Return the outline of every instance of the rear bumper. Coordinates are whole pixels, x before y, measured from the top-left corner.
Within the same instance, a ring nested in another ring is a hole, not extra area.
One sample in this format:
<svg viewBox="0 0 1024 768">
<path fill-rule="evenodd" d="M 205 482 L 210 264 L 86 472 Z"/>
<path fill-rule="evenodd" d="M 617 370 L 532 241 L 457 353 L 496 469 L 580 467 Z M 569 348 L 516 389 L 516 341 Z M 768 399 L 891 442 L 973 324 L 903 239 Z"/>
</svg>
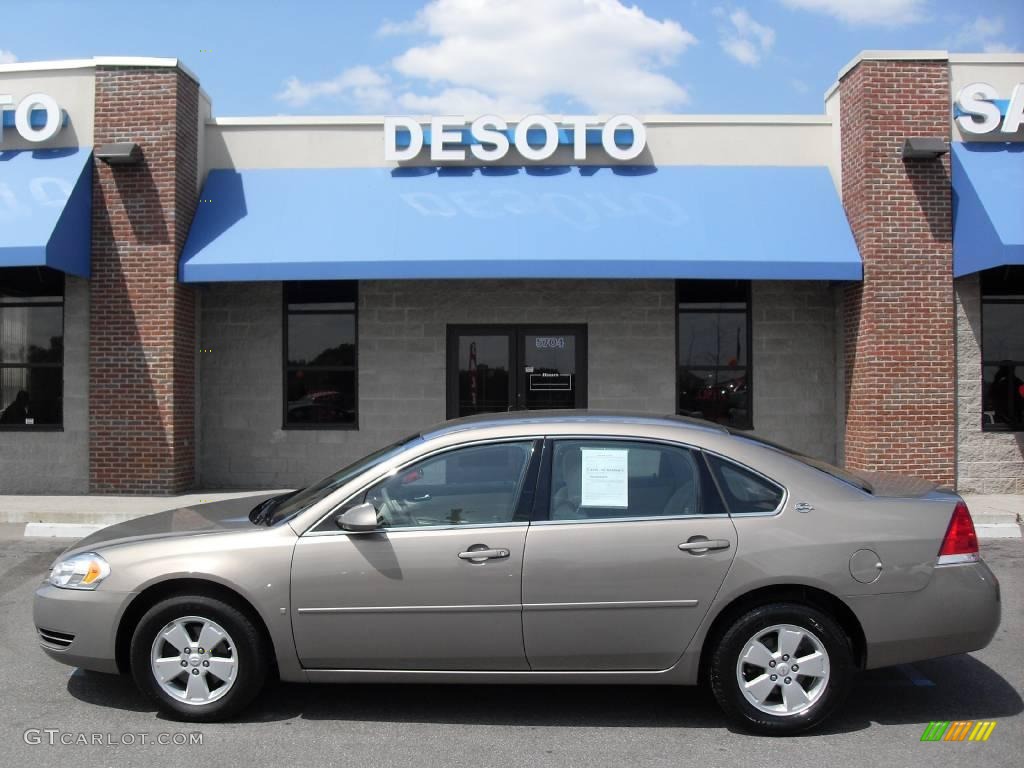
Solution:
<svg viewBox="0 0 1024 768">
<path fill-rule="evenodd" d="M 44 583 L 36 591 L 33 604 L 33 619 L 38 636 L 42 630 L 53 639 L 47 640 L 40 637 L 40 646 L 47 655 L 61 663 L 96 671 L 114 673 L 118 672 L 116 661 L 115 642 L 117 626 L 123 609 L 134 593 L 109 592 L 99 589 L 92 591 L 81 591 L 58 588 Z"/>
<path fill-rule="evenodd" d="M 999 583 L 984 561 L 935 567 L 932 577 L 924 589 L 911 592 L 846 597 L 846 601 L 859 620 L 865 634 L 867 650 L 866 668 L 870 669 L 977 650 L 984 647 L 990 642 L 998 628 L 1001 615 Z"/>
</svg>

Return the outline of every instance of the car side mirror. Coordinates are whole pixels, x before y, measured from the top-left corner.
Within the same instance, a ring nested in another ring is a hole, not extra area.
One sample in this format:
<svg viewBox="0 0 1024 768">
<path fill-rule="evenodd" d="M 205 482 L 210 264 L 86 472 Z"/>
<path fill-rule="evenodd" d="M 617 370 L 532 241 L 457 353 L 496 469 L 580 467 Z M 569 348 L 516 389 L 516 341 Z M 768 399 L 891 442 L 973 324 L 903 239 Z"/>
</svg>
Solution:
<svg viewBox="0 0 1024 768">
<path fill-rule="evenodd" d="M 377 518 L 377 511 L 372 503 L 361 503 L 347 510 L 335 518 L 338 527 L 346 531 L 357 533 L 363 533 L 378 530 L 379 526 Z"/>
</svg>

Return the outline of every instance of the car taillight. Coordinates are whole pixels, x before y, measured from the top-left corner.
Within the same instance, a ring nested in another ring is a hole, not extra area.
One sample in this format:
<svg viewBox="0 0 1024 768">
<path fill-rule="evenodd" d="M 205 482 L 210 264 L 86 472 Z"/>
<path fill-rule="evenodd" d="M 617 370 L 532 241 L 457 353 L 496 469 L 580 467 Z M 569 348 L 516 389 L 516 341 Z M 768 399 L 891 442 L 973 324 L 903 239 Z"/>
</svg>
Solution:
<svg viewBox="0 0 1024 768">
<path fill-rule="evenodd" d="M 938 564 L 948 564 L 978 561 L 978 542 L 973 522 L 967 506 L 965 502 L 961 501 L 957 503 L 939 551 Z"/>
</svg>

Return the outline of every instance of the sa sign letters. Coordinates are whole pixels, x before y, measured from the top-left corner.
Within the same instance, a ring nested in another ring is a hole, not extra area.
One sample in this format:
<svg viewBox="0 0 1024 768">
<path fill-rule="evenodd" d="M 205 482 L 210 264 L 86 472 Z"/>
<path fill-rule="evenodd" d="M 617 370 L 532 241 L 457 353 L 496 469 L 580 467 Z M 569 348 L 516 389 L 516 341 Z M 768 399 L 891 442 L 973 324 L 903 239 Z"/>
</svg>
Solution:
<svg viewBox="0 0 1024 768">
<path fill-rule="evenodd" d="M 988 134 L 999 129 L 1002 134 L 1015 134 L 1024 122 L 1024 83 L 1018 83 L 1014 88 L 1006 108 L 1005 118 L 1002 114 L 1000 107 L 996 102 L 999 98 L 998 90 L 986 83 L 978 82 L 964 86 L 959 92 L 956 99 L 956 106 L 960 113 L 956 118 L 956 123 L 962 131 L 974 134 Z"/>
</svg>

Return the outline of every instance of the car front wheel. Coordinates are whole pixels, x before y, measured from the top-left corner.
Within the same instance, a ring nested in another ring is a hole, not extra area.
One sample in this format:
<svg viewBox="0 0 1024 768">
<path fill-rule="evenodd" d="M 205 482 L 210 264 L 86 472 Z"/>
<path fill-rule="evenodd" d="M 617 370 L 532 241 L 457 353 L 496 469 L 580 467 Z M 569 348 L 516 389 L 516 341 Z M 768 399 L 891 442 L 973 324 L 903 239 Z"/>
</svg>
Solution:
<svg viewBox="0 0 1024 768">
<path fill-rule="evenodd" d="M 841 626 L 827 614 L 804 605 L 787 603 L 759 607 L 740 616 L 725 632 L 711 654 L 710 680 L 713 693 L 725 713 L 743 729 L 766 735 L 789 735 L 812 728 L 828 717 L 845 698 L 852 683 L 855 667 L 851 643 Z"/>
<path fill-rule="evenodd" d="M 267 658 L 263 637 L 252 621 L 235 607 L 214 598 L 199 596 L 175 596 L 157 603 L 141 619 L 134 632 L 131 647 L 131 671 L 137 685 L 155 701 L 164 712 L 179 720 L 209 721 L 229 718 L 247 705 L 261 689 L 266 678 Z"/>
</svg>

